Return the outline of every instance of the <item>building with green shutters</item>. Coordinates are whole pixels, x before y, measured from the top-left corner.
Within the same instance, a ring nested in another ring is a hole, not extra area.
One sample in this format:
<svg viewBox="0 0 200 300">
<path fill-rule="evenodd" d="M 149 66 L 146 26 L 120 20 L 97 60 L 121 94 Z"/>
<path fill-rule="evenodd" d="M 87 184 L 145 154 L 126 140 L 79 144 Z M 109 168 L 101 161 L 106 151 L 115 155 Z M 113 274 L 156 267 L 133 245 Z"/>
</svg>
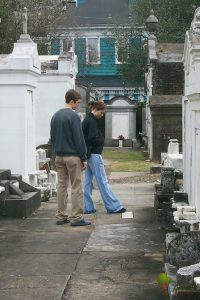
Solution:
<svg viewBox="0 0 200 300">
<path fill-rule="evenodd" d="M 141 124 L 136 126 L 136 116 L 139 104 L 145 101 L 145 96 L 143 84 L 140 85 L 132 83 L 128 85 L 121 74 L 120 68 L 124 60 L 124 55 L 129 53 L 124 50 L 124 46 L 117 37 L 120 30 L 130 29 L 130 6 L 132 1 L 128 0 L 77 0 L 77 2 L 70 0 L 67 3 L 63 2 L 66 6 L 66 15 L 64 12 L 58 21 L 55 29 L 59 33 L 57 38 L 52 41 L 50 50 L 51 54 L 59 54 L 64 51 L 74 50 L 78 58 L 78 71 L 77 82 L 89 91 L 89 99 L 100 99 L 104 100 L 108 107 L 108 116 L 109 114 L 109 107 L 119 107 L 110 114 L 110 118 L 107 122 L 112 129 L 110 133 L 106 138 L 106 143 L 112 145 L 120 134 L 124 135 L 127 141 L 126 144 L 130 146 L 136 138 L 137 134 L 141 129 Z M 126 47 L 133 47 L 141 44 L 141 35 L 137 34 L 142 28 L 137 28 L 135 35 L 129 37 Z M 115 124 L 121 123 L 121 128 L 114 130 Z M 126 114 L 120 118 L 121 112 Z M 113 120 L 114 112 L 115 113 L 114 122 Z"/>
</svg>

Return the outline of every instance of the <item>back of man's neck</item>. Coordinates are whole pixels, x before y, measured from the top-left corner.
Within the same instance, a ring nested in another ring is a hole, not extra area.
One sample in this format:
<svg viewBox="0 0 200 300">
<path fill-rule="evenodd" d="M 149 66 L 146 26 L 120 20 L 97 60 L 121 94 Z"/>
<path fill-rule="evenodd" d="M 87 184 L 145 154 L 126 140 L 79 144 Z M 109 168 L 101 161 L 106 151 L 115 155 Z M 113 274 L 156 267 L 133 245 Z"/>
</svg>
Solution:
<svg viewBox="0 0 200 300">
<path fill-rule="evenodd" d="M 66 102 L 64 108 L 71 109 L 72 109 L 71 105 L 67 103 Z"/>
</svg>

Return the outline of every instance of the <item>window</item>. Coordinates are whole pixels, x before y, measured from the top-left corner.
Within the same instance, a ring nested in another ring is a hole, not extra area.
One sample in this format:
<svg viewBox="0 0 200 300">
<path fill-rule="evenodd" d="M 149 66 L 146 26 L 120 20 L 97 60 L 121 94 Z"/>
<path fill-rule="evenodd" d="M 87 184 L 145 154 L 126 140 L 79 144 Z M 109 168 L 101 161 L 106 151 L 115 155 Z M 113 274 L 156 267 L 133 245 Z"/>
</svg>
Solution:
<svg viewBox="0 0 200 300">
<path fill-rule="evenodd" d="M 70 50 L 72 47 L 73 49 L 73 43 L 72 39 L 68 38 L 66 39 L 64 39 L 63 42 L 63 50 L 66 52 Z"/>
<path fill-rule="evenodd" d="M 128 59 L 129 43 L 129 42 L 125 40 L 124 42 L 122 41 L 116 41 L 115 51 L 116 55 L 116 63 L 120 64 L 125 63 L 126 63 Z"/>
<path fill-rule="evenodd" d="M 88 38 L 86 41 L 86 62 L 89 64 L 99 64 L 100 62 L 100 42 L 98 38 Z"/>
</svg>

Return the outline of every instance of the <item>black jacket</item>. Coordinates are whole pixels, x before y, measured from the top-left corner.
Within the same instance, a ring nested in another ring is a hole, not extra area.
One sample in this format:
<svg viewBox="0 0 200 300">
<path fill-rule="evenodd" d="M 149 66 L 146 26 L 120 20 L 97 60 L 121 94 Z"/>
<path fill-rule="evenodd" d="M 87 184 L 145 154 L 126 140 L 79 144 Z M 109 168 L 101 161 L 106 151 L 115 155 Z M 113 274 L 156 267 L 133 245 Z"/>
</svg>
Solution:
<svg viewBox="0 0 200 300">
<path fill-rule="evenodd" d="M 99 124 L 99 120 L 96 119 L 92 113 L 89 113 L 86 117 L 82 123 L 83 132 L 87 148 L 87 157 L 89 158 L 91 154 L 101 154 L 103 150 L 104 142 L 104 137 L 100 128 Z"/>
</svg>

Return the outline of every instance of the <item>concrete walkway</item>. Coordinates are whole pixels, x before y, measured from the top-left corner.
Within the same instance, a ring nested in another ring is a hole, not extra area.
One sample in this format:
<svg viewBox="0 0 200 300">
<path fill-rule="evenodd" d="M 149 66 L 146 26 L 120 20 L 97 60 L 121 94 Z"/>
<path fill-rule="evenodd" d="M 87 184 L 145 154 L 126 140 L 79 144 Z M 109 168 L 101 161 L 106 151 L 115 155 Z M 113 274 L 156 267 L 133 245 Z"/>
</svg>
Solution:
<svg viewBox="0 0 200 300">
<path fill-rule="evenodd" d="M 94 190 L 94 198 L 97 203 L 97 214 L 88 216 L 92 221 L 92 225 L 85 227 L 72 227 L 68 224 L 60 226 L 55 225 L 54 215 L 56 208 L 55 199 L 43 204 L 39 210 L 29 219 L 19 220 L 0 219 L 0 300 L 81 300 L 101 300 L 159 300 L 163 299 L 161 291 L 156 282 L 156 278 L 163 270 L 163 248 L 164 234 L 156 223 L 153 205 L 153 184 L 112 184 L 113 189 L 129 212 L 134 212 L 134 218 L 121 218 L 125 217 L 131 217 L 131 213 L 122 215 L 107 214 L 102 204 L 98 191 Z"/>
</svg>

